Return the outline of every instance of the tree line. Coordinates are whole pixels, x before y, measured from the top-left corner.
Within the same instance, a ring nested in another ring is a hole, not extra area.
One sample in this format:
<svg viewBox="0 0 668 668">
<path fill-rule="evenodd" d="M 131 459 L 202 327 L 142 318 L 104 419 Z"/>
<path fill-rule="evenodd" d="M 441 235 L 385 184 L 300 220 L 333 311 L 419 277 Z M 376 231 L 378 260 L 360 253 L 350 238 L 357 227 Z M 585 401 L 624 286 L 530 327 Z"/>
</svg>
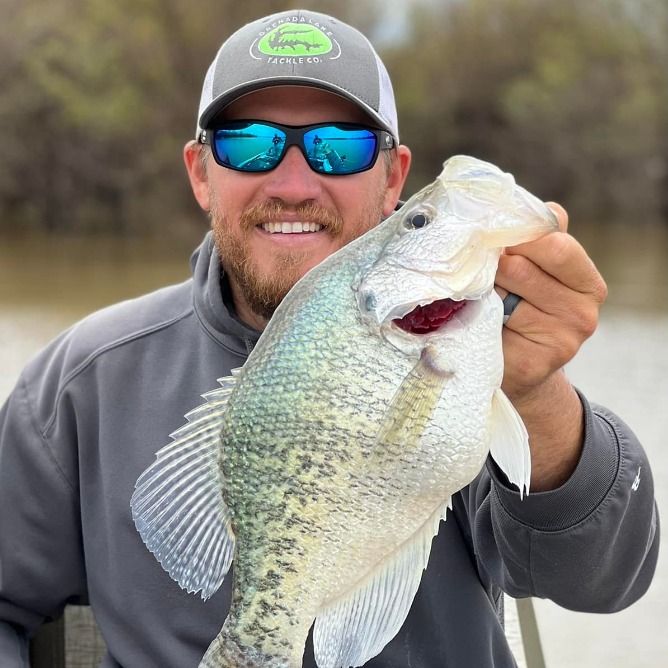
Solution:
<svg viewBox="0 0 668 668">
<path fill-rule="evenodd" d="M 664 0 L 478 0 L 406 1 L 401 23 L 393 25 L 384 2 L 373 0 L 312 0 L 308 6 L 344 18 L 370 36 L 391 71 L 399 110 L 401 139 L 413 149 L 414 165 L 405 196 L 434 178 L 446 156 L 464 152 L 499 164 L 540 197 L 561 201 L 574 216 L 639 222 L 665 220 L 668 208 L 668 44 L 668 12 Z M 268 0 L 197 0 L 191 4 L 175 0 L 69 0 L 0 0 L 0 232 L 39 229 L 61 232 L 169 233 L 190 220 L 201 221 L 188 189 L 180 155 L 183 143 L 192 136 L 203 76 L 221 41 L 240 24 L 268 13 L 293 7 L 293 3 Z"/>
</svg>

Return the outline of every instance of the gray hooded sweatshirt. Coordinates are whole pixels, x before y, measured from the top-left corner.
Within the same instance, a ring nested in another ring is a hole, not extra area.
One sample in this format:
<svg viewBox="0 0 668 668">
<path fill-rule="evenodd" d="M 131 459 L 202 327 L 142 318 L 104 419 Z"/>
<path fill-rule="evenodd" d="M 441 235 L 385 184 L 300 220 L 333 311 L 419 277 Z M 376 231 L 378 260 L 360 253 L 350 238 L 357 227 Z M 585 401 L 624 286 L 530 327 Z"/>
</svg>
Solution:
<svg viewBox="0 0 668 668">
<path fill-rule="evenodd" d="M 108 648 L 103 668 L 195 668 L 225 619 L 230 600 L 232 578 L 229 574 L 219 591 L 206 602 L 181 590 L 146 549 L 133 525 L 129 504 L 136 480 L 184 419 L 184 414 L 201 403 L 200 394 L 217 386 L 216 380 L 242 364 L 259 335 L 234 318 L 222 293 L 220 262 L 209 234 L 192 259 L 193 279 L 97 312 L 66 331 L 29 363 L 0 414 L 0 667 L 27 668 L 27 639 L 43 621 L 59 616 L 67 603 L 90 603 Z M 656 565 L 659 532 L 650 468 L 637 438 L 615 414 L 582 398 L 585 411 L 585 444 L 577 469 L 561 488 L 520 499 L 493 464 L 488 464 L 471 484 L 453 497 L 453 509 L 434 541 L 429 563 L 407 619 L 397 636 L 367 666 L 380 668 L 509 667 L 515 665 L 503 632 L 501 595 L 546 597 L 572 610 L 610 612 L 628 606 L 647 590 Z M 310 638 L 302 665 L 315 667 Z"/>
</svg>

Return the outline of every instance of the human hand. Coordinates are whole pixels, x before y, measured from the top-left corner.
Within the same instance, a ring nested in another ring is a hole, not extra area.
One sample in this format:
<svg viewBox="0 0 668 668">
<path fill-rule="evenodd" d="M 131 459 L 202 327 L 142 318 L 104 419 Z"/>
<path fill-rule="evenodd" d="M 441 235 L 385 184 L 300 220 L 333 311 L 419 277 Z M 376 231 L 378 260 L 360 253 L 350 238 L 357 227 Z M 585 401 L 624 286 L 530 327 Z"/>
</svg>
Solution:
<svg viewBox="0 0 668 668">
<path fill-rule="evenodd" d="M 585 340 L 594 332 L 598 323 L 599 310 L 607 295 L 605 282 L 582 246 L 567 232 L 568 214 L 559 204 L 549 203 L 558 220 L 560 230 L 531 242 L 508 248 L 500 260 L 496 280 L 498 291 L 503 298 L 508 291 L 519 295 L 522 299 L 508 320 L 503 331 L 503 346 L 505 367 L 502 387 L 512 401 L 519 402 L 533 393 L 576 354 Z"/>
<path fill-rule="evenodd" d="M 559 222 L 559 230 L 535 241 L 509 248 L 500 259 L 496 280 L 497 290 L 503 298 L 508 291 L 519 295 L 521 300 L 503 327 L 504 374 L 502 388 L 520 414 L 528 431 L 532 463 L 531 487 L 535 492 L 553 489 L 564 483 L 575 468 L 580 456 L 584 430 L 582 405 L 577 394 L 562 371 L 563 366 L 577 353 L 583 343 L 596 330 L 600 308 L 607 295 L 607 285 L 584 249 L 567 231 L 568 219 L 566 211 L 560 205 L 549 203 Z"/>
</svg>

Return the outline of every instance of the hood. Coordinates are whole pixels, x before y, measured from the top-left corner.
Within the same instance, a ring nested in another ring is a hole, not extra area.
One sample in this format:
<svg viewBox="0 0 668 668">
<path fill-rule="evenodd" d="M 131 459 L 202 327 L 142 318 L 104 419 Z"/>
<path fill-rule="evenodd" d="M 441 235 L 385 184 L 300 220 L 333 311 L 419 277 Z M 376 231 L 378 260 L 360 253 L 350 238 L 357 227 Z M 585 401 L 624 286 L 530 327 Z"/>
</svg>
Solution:
<svg viewBox="0 0 668 668">
<path fill-rule="evenodd" d="M 215 247 L 212 233 L 208 232 L 202 243 L 192 254 L 190 261 L 193 278 L 193 302 L 195 311 L 202 325 L 210 336 L 226 348 L 237 354 L 247 355 L 260 337 L 260 332 L 246 325 L 237 318 L 229 298 L 224 296 L 222 288 L 223 272 L 219 255 Z"/>
</svg>

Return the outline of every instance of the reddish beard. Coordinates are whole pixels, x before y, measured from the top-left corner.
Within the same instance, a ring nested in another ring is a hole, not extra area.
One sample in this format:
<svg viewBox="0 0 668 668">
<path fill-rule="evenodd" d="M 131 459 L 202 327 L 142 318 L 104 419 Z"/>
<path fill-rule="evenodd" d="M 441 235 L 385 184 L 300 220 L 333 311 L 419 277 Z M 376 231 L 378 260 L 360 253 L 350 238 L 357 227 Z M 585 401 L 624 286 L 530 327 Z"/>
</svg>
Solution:
<svg viewBox="0 0 668 668">
<path fill-rule="evenodd" d="M 306 202 L 294 207 L 287 207 L 279 200 L 272 200 L 251 206 L 242 213 L 237 228 L 232 230 L 231 225 L 218 205 L 214 195 L 210 193 L 210 215 L 215 243 L 224 269 L 241 292 L 241 296 L 252 311 L 265 320 L 269 320 L 284 297 L 305 272 L 310 253 L 306 251 L 288 250 L 274 252 L 275 272 L 267 276 L 257 268 L 257 264 L 250 250 L 248 239 L 258 226 L 264 223 L 283 221 L 285 212 L 289 211 L 299 219 L 320 224 L 324 228 L 321 232 L 338 241 L 341 247 L 377 224 L 382 214 L 382 202 L 380 198 L 364 207 L 356 224 L 346 231 L 343 219 L 337 214 L 313 202 Z"/>
</svg>

